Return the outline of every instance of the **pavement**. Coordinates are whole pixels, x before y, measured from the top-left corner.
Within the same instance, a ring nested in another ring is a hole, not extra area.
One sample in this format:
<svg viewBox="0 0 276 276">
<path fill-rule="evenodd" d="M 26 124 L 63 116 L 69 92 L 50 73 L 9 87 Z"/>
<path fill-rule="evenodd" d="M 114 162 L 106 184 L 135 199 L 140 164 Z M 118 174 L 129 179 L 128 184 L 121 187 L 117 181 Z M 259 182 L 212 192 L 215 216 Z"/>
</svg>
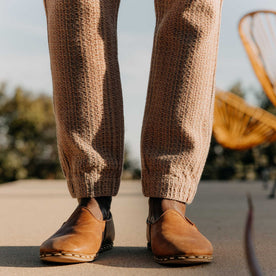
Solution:
<svg viewBox="0 0 276 276">
<path fill-rule="evenodd" d="M 257 257 L 265 275 L 276 275 L 276 199 L 270 200 L 266 198 L 268 191 L 264 191 L 260 182 L 201 182 L 194 201 L 187 209 L 187 215 L 210 240 L 214 247 L 214 260 L 211 264 L 183 267 L 169 267 L 160 265 L 154 262 L 151 254 L 146 248 L 145 224 L 147 213 L 147 200 L 142 196 L 141 185 L 140 181 L 122 181 L 121 188 L 118 196 L 114 198 L 112 208 L 116 230 L 115 247 L 110 251 L 103 254 L 95 261 L 90 263 L 63 265 L 42 263 L 39 259 L 39 245 L 59 228 L 75 208 L 76 200 L 70 197 L 64 180 L 24 180 L 0 185 L 0 275 L 133 275 L 249 275 L 244 252 L 244 230 L 247 211 L 247 202 L 246 195 L 249 191 L 253 197 L 254 211 L 254 241 Z"/>
</svg>

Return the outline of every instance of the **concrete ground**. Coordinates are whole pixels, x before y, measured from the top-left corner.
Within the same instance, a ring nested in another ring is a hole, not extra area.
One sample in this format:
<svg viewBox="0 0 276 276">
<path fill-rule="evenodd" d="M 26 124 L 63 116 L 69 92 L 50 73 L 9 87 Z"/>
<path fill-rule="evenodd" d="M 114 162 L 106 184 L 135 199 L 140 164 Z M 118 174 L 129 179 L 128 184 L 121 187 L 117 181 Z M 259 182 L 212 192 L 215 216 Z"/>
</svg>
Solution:
<svg viewBox="0 0 276 276">
<path fill-rule="evenodd" d="M 142 196 L 140 181 L 122 181 L 120 193 L 113 201 L 112 211 L 114 218 L 116 230 L 116 237 L 114 249 L 101 255 L 95 262 L 90 263 L 66 265 L 46 264 L 39 261 L 39 245 L 55 231 L 66 219 L 75 208 L 76 202 L 69 196 L 65 181 L 24 180 L 0 185 L 0 275 L 184 275 L 248 275 L 243 246 L 243 238 L 247 207 L 246 193 L 251 192 L 255 209 L 255 217 L 254 224 L 256 253 L 265 275 L 276 275 L 276 200 L 265 199 L 268 192 L 262 189 L 261 183 L 237 182 L 201 182 L 197 195 L 192 205 L 188 207 L 187 215 L 212 242 L 215 250 L 213 263 L 204 265 L 185 267 L 166 267 L 153 262 L 151 254 L 146 248 L 145 228 L 146 230 L 147 200 Z"/>
</svg>

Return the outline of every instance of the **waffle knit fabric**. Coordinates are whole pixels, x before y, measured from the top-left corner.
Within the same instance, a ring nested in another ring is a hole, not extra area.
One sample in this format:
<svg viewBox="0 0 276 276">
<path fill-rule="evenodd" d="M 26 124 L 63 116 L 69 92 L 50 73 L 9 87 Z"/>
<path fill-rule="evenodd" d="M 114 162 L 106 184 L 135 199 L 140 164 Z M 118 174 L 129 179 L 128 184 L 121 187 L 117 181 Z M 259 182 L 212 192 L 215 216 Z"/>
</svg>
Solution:
<svg viewBox="0 0 276 276">
<path fill-rule="evenodd" d="M 117 18 L 120 0 L 44 0 L 47 20 L 49 49 L 53 84 L 53 97 L 59 155 L 63 172 L 67 180 L 69 190 L 72 196 L 77 198 L 103 196 L 115 196 L 118 192 L 123 163 L 124 135 L 123 103 L 117 52 Z M 193 200 L 209 149 L 212 127 L 217 54 L 222 0 L 155 0 L 156 22 L 149 83 L 141 135 L 141 156 L 143 192 L 145 196 L 167 198 L 189 203 Z"/>
</svg>

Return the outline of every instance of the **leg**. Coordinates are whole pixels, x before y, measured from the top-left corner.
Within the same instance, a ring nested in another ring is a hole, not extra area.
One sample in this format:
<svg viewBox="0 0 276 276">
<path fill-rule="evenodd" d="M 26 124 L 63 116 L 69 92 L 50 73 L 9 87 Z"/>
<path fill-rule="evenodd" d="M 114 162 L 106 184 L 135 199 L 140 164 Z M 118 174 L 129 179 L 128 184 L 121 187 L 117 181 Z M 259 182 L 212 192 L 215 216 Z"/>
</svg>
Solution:
<svg viewBox="0 0 276 276">
<path fill-rule="evenodd" d="M 185 203 L 191 203 L 195 195 L 208 152 L 212 130 L 212 124 L 215 84 L 215 74 L 222 0 L 155 0 L 156 17 L 157 17 L 148 90 L 141 137 L 142 182 L 144 195 L 151 198 L 150 203 L 149 222 L 154 223 L 164 211 L 174 209 L 185 217 Z M 198 238 L 202 243 L 204 243 L 204 238 Z"/>
<path fill-rule="evenodd" d="M 117 17 L 120 0 L 44 0 L 47 19 L 49 47 L 54 95 L 54 108 L 56 121 L 58 146 L 60 161 L 71 195 L 79 200 L 78 207 L 62 228 L 41 246 L 41 255 L 43 260 L 63 262 L 92 261 L 107 240 L 111 244 L 114 237 L 114 233 L 104 237 L 108 232 L 114 232 L 110 211 L 111 197 L 117 194 L 119 186 L 123 160 L 124 125 L 123 118 L 123 107 L 119 69 L 117 57 Z"/>
<path fill-rule="evenodd" d="M 54 95 L 54 106 L 57 129 L 57 136 L 60 161 L 72 196 L 78 198 L 117 195 L 122 168 L 123 152 L 123 138 L 124 132 L 122 96 L 118 63 L 117 58 L 117 38 L 116 34 L 119 0 L 98 0 L 94 1 L 88 0 L 47 0 L 45 3 L 47 16 L 49 48 L 50 53 Z"/>
<path fill-rule="evenodd" d="M 155 4 L 157 20 L 152 57 L 151 69 L 141 139 L 142 182 L 145 196 L 167 198 L 189 203 L 193 200 L 208 152 L 212 128 L 213 107 L 215 87 L 215 74 L 220 16 L 221 0 L 155 0 Z"/>
<path fill-rule="evenodd" d="M 270 193 L 268 196 L 269 199 L 274 199 L 275 198 L 276 188 L 276 180 L 275 180 Z"/>
</svg>

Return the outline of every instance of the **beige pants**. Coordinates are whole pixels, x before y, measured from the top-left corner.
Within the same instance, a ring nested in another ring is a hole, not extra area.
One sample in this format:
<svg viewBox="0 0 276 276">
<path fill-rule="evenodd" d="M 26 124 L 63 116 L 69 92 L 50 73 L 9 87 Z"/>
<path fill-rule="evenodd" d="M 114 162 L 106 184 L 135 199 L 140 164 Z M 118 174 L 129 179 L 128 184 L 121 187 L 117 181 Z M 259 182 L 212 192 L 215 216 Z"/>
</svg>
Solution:
<svg viewBox="0 0 276 276">
<path fill-rule="evenodd" d="M 60 160 L 71 195 L 75 197 L 114 196 L 118 192 L 123 161 L 124 131 L 123 105 L 117 53 L 117 17 L 120 0 L 44 0 L 47 18 L 49 49 L 50 53 L 58 147 Z M 167 198 L 189 203 L 193 200 L 209 149 L 212 128 L 216 65 L 222 0 L 155 0 L 156 24 L 149 82 L 141 138 L 141 156 L 143 192 L 145 196 Z"/>
</svg>

